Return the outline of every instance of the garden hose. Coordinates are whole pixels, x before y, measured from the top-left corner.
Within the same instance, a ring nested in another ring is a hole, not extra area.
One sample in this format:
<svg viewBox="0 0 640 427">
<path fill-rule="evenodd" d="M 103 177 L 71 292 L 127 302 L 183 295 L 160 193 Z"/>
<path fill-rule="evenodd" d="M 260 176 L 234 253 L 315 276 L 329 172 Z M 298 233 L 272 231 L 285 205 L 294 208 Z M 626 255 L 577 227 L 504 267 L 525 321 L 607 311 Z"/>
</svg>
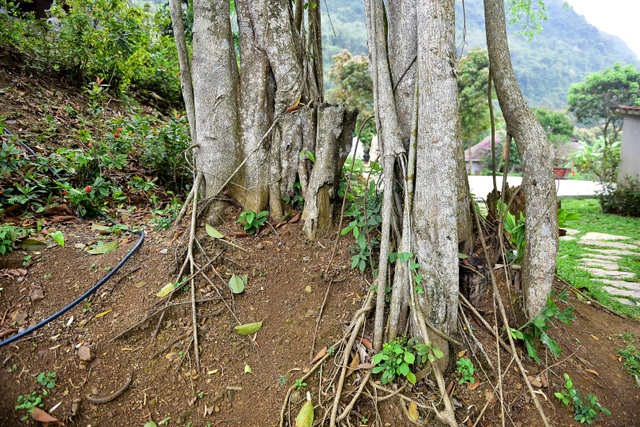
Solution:
<svg viewBox="0 0 640 427">
<path fill-rule="evenodd" d="M 132 231 L 133 234 L 138 234 L 140 237 L 136 244 L 112 270 L 88 290 L 71 303 L 51 316 L 43 320 L 39 323 L 10 338 L 0 341 L 0 348 L 18 340 L 55 320 L 76 306 L 94 293 L 118 272 L 121 267 L 134 255 L 142 244 L 145 238 L 144 230 Z M 113 224 L 117 223 L 106 216 L 101 210 L 96 209 L 100 214 Z M 23 143 L 21 143 L 31 154 L 36 155 L 30 148 Z M 5 128 L 4 130 L 7 135 L 13 135 Z"/>
</svg>

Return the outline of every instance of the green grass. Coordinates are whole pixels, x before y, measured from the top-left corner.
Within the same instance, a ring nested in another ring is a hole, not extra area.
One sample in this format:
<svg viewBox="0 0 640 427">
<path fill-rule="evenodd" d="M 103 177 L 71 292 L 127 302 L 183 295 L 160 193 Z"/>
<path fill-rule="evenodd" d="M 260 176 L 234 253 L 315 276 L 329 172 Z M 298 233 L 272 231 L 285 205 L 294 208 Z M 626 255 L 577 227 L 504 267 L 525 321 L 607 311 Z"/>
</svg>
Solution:
<svg viewBox="0 0 640 427">
<path fill-rule="evenodd" d="M 640 305 L 634 307 L 621 304 L 618 300 L 602 289 L 602 284 L 597 277 L 584 270 L 579 269 L 580 260 L 587 251 L 584 245 L 577 244 L 577 240 L 588 232 L 597 232 L 630 237 L 630 241 L 640 241 L 640 218 L 625 217 L 602 213 L 597 199 L 586 199 L 564 198 L 562 202 L 562 208 L 569 212 L 576 212 L 581 216 L 579 220 L 569 222 L 566 227 L 580 231 L 575 240 L 560 240 L 557 264 L 557 272 L 559 276 L 576 287 L 587 291 L 597 300 L 606 306 L 622 314 L 634 317 L 640 317 Z M 631 255 L 625 255 L 618 263 L 620 270 L 634 273 L 636 277 L 635 281 L 640 280 L 640 251 L 637 256 Z"/>
</svg>

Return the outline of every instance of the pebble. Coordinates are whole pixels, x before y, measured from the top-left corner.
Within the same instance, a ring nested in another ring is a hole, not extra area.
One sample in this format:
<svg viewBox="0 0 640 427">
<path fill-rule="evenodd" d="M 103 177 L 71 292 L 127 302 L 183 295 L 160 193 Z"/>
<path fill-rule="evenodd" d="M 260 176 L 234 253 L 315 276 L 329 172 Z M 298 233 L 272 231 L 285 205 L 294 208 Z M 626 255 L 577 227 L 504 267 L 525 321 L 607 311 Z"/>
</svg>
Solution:
<svg viewBox="0 0 640 427">
<path fill-rule="evenodd" d="M 86 362 L 90 362 L 95 359 L 95 354 L 91 348 L 87 346 L 82 346 L 77 350 L 77 354 L 80 360 Z"/>
<path fill-rule="evenodd" d="M 256 246 L 257 249 L 262 250 L 264 247 L 263 243 L 259 242 Z"/>
</svg>

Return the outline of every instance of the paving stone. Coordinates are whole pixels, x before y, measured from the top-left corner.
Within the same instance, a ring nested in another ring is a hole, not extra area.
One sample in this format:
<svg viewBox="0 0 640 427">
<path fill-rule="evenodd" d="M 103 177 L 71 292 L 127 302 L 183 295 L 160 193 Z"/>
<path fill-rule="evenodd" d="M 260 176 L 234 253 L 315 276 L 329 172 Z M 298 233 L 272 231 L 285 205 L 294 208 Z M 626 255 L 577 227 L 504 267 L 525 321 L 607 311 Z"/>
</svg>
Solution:
<svg viewBox="0 0 640 427">
<path fill-rule="evenodd" d="M 583 254 L 582 258 L 585 259 L 603 260 L 612 261 L 617 261 L 622 259 L 622 257 L 621 256 L 611 255 L 605 255 L 601 253 L 595 253 L 587 252 Z"/>
<path fill-rule="evenodd" d="M 631 307 L 636 307 L 639 305 L 637 300 L 635 299 L 631 299 L 620 297 L 613 296 L 618 302 L 624 305 L 633 306 Z"/>
<path fill-rule="evenodd" d="M 633 250 L 638 248 L 637 246 L 629 244 L 618 242 L 611 241 L 589 240 L 584 238 L 584 236 L 577 242 L 580 244 L 592 246 L 612 248 L 616 249 L 629 250 Z"/>
<path fill-rule="evenodd" d="M 626 290 L 640 290 L 640 283 L 634 282 L 630 282 L 619 280 L 604 279 L 600 279 L 601 282 L 614 287 Z"/>
<path fill-rule="evenodd" d="M 575 229 L 565 228 L 566 232 L 566 234 L 570 236 L 574 236 L 580 233 L 580 231 Z"/>
<path fill-rule="evenodd" d="M 587 232 L 581 239 L 590 240 L 608 241 L 615 240 L 625 240 L 630 239 L 630 237 L 624 236 L 607 234 L 603 233 L 593 232 Z"/>
<path fill-rule="evenodd" d="M 630 297 L 635 299 L 640 300 L 640 290 L 625 290 L 613 287 L 608 286 L 604 286 L 603 289 L 609 293 L 616 296 Z"/>
<path fill-rule="evenodd" d="M 579 261 L 584 265 L 592 267 L 599 267 L 606 270 L 611 271 L 616 271 L 620 269 L 617 263 L 612 261 L 603 260 L 595 259 L 583 258 Z"/>
<path fill-rule="evenodd" d="M 584 249 L 586 249 L 592 253 L 602 254 L 609 255 L 635 255 L 635 256 L 639 255 L 638 252 L 628 251 L 630 250 L 608 249 L 603 249 L 588 247 Z"/>
<path fill-rule="evenodd" d="M 615 271 L 605 270 L 597 268 L 582 266 L 578 267 L 579 268 L 587 271 L 598 277 L 622 278 L 633 278 L 636 276 L 632 273 L 619 271 Z"/>
</svg>

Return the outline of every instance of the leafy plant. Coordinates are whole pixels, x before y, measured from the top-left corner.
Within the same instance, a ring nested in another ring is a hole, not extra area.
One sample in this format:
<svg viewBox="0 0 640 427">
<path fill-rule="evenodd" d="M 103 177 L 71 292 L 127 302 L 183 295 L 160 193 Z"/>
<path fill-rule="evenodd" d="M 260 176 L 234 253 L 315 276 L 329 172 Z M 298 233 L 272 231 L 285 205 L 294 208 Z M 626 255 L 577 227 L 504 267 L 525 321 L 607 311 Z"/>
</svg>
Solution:
<svg viewBox="0 0 640 427">
<path fill-rule="evenodd" d="M 499 200 L 498 205 L 499 213 L 504 217 L 504 229 L 509 234 L 511 242 L 515 248 L 513 252 L 508 255 L 508 261 L 511 262 L 520 263 L 524 255 L 526 241 L 525 240 L 525 220 L 523 216 L 516 218 L 508 209 L 507 205 Z"/>
<path fill-rule="evenodd" d="M 597 402 L 597 397 L 590 393 L 585 400 L 583 399 L 579 391 L 573 387 L 572 381 L 567 373 L 564 374 L 565 382 L 565 389 L 560 392 L 556 392 L 555 395 L 562 403 L 565 407 L 571 403 L 574 403 L 575 420 L 584 423 L 592 424 L 600 419 L 600 414 L 604 414 L 611 415 L 610 411 Z"/>
<path fill-rule="evenodd" d="M 47 389 L 53 389 L 56 385 L 57 373 L 55 372 L 50 372 L 46 371 L 48 372 L 43 372 L 39 373 L 36 379 L 41 385 Z"/>
<path fill-rule="evenodd" d="M 544 344 L 552 353 L 557 358 L 561 353 L 561 349 L 557 342 L 546 333 L 553 325 L 553 320 L 556 319 L 568 325 L 576 318 L 573 312 L 573 307 L 567 306 L 561 311 L 553 299 L 553 294 L 547 298 L 547 304 L 540 314 L 518 329 L 512 328 L 510 330 L 513 337 L 520 340 L 524 341 L 529 356 L 541 364 L 538 354 L 538 343 Z M 566 290 L 562 290 L 557 296 L 557 299 L 567 304 Z"/>
<path fill-rule="evenodd" d="M 40 393 L 33 391 L 29 394 L 23 395 L 19 395 L 17 398 L 17 404 L 15 407 L 16 410 L 23 410 L 27 412 L 27 414 L 21 416 L 21 421 L 25 422 L 29 422 L 31 419 L 29 415 L 35 407 L 42 408 L 44 403 L 43 404 L 44 397 L 46 397 L 48 393 L 44 391 Z"/>
<path fill-rule="evenodd" d="M 12 251 L 14 243 L 18 236 L 16 231 L 16 227 L 8 224 L 2 224 L 0 227 L 0 255 L 4 255 L 7 253 Z"/>
<path fill-rule="evenodd" d="M 624 366 L 626 370 L 630 375 L 636 379 L 636 384 L 640 387 L 640 349 L 636 347 L 634 343 L 634 339 L 632 334 L 628 333 L 620 337 L 626 341 L 630 341 L 625 348 L 618 348 L 617 351 L 618 353 L 624 361 Z"/>
<path fill-rule="evenodd" d="M 267 211 L 262 211 L 258 213 L 251 210 L 244 210 L 240 215 L 236 222 L 243 224 L 245 231 L 250 234 L 254 234 L 263 226 L 267 219 L 269 212 Z"/>
<path fill-rule="evenodd" d="M 410 383 L 415 384 L 416 380 L 416 376 L 411 370 L 411 366 L 416 366 L 421 364 L 427 360 L 434 361 L 443 357 L 443 353 L 436 347 L 419 343 L 413 338 L 407 341 L 406 337 L 402 336 L 388 343 L 384 343 L 382 351 L 373 356 L 374 367 L 372 371 L 375 374 L 382 372 L 381 381 L 383 385 L 392 382 L 398 376 L 405 376 Z"/>
<path fill-rule="evenodd" d="M 294 386 L 296 389 L 300 389 L 306 387 L 307 385 L 308 384 L 301 379 L 297 379 L 294 384 Z"/>
<path fill-rule="evenodd" d="M 457 384 L 463 384 L 467 382 L 471 384 L 475 384 L 474 372 L 475 374 L 475 368 L 473 362 L 468 358 L 462 356 L 456 363 L 458 373 L 461 377 Z"/>
</svg>

